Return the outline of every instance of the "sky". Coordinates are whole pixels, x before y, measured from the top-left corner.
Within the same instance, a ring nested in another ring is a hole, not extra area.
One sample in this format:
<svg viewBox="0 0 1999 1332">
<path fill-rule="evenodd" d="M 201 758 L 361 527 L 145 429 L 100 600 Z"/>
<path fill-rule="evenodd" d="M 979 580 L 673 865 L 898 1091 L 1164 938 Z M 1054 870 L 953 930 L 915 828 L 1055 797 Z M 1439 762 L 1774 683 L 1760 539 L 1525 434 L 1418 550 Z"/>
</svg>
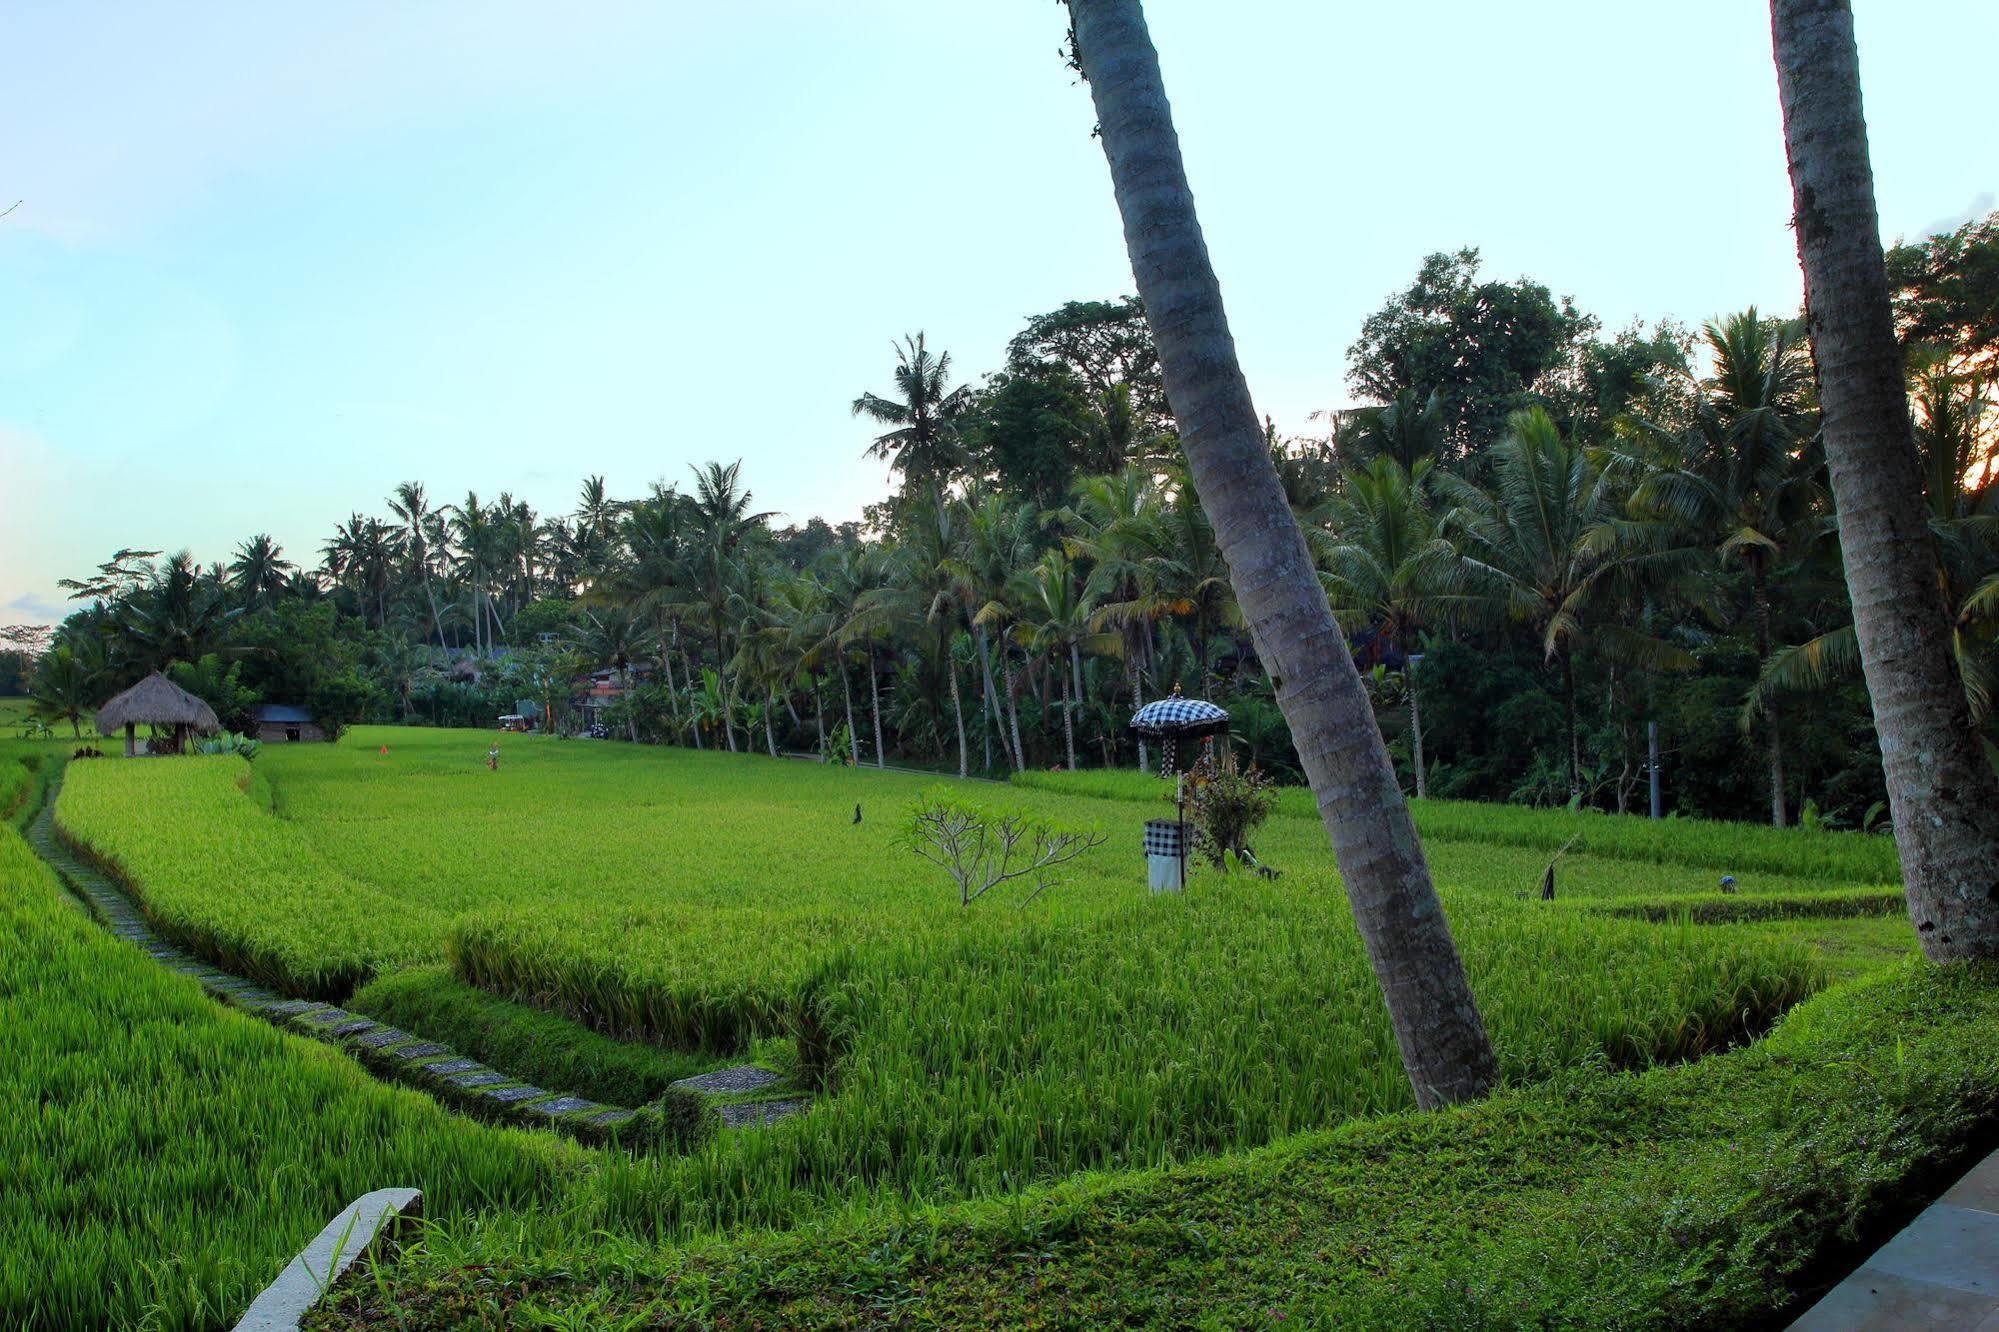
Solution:
<svg viewBox="0 0 1999 1332">
<path fill-rule="evenodd" d="M 0 14 L 0 202 L 0 243 L 0 623 L 53 622 L 69 610 L 56 580 L 85 574 L 119 547 L 189 549 L 205 563 L 264 531 L 306 563 L 351 511 L 380 514 L 398 481 L 422 480 L 436 502 L 509 491 L 546 513 L 569 512 L 586 474 L 628 498 L 703 461 L 740 459 L 759 508 L 842 522 L 888 490 L 852 398 L 889 388 L 895 338 L 922 329 L 964 380 L 998 369 L 1008 339 L 1032 313 L 1133 288 L 1087 93 L 1060 56 L 1065 14 L 1055 0 L 598 0 L 570 7 L 513 0 L 292 4 L 5 0 Z M 1328 3 L 1324 0 L 1153 0 L 1147 7 L 1207 237 L 1257 405 L 1289 434 L 1348 401 L 1344 357 L 1361 324 L 1433 251 L 1478 246 L 1493 277 L 1533 276 L 1616 329 L 1635 318 L 1697 321 L 1749 305 L 1795 311 L 1800 293 L 1765 8 L 1752 0 Z M 1995 207 L 1999 165 L 1986 88 L 1999 17 L 1993 0 L 1855 0 L 1880 211 L 1887 238 L 1924 236 Z"/>
</svg>

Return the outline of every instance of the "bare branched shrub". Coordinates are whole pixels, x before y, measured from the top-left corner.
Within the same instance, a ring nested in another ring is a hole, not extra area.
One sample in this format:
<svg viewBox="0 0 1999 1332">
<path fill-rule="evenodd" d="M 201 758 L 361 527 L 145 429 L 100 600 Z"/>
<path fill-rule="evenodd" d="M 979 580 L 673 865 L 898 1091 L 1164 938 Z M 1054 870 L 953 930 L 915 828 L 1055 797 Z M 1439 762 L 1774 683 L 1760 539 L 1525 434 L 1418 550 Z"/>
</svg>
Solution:
<svg viewBox="0 0 1999 1332">
<path fill-rule="evenodd" d="M 988 811 L 941 795 L 926 794 L 913 803 L 901 842 L 915 854 L 945 870 L 959 891 L 961 906 L 968 906 L 1005 882 L 1021 880 L 1032 886 L 1017 905 L 1024 907 L 1062 880 L 1057 871 L 1107 839 L 1099 830 L 1062 830 L 1015 811 Z"/>
</svg>

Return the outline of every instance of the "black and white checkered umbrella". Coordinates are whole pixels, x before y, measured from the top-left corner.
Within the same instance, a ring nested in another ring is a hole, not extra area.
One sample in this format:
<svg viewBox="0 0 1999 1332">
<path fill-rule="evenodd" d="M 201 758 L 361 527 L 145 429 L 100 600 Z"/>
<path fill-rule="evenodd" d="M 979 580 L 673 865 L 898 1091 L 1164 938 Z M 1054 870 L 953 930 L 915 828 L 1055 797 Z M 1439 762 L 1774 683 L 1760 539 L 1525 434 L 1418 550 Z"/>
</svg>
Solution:
<svg viewBox="0 0 1999 1332">
<path fill-rule="evenodd" d="M 1133 733 L 1149 738 L 1170 739 L 1208 736 L 1228 729 L 1230 715 L 1219 706 L 1204 700 L 1182 698 L 1177 696 L 1156 700 L 1141 707 L 1131 720 L 1130 728 Z"/>
</svg>

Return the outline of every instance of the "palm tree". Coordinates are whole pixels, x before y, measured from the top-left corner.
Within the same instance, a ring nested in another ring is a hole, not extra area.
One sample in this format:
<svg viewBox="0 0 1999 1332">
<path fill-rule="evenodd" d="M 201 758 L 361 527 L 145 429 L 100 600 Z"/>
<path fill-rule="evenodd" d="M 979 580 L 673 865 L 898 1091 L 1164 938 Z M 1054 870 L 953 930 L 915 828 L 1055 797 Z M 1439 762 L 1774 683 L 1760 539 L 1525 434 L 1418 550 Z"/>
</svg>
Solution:
<svg viewBox="0 0 1999 1332">
<path fill-rule="evenodd" d="M 1488 452 L 1494 464 L 1491 493 L 1448 473 L 1436 473 L 1439 491 L 1452 505 L 1440 529 L 1458 551 L 1470 579 L 1466 589 L 1503 617 L 1527 624 L 1540 640 L 1545 658 L 1559 665 L 1563 683 L 1570 798 L 1581 796 L 1581 759 L 1573 658 L 1594 601 L 1614 573 L 1647 560 L 1670 561 L 1677 551 L 1653 552 L 1618 540 L 1619 495 L 1614 471 L 1604 457 L 1563 438 L 1545 409 L 1536 407 L 1509 417 L 1509 434 Z M 1642 635 L 1632 635 L 1631 648 L 1668 656 L 1670 649 Z"/>
<path fill-rule="evenodd" d="M 645 624 L 625 606 L 606 606 L 596 610 L 584 610 L 581 621 L 582 637 L 581 646 L 588 659 L 599 668 L 608 668 L 616 672 L 621 694 L 627 705 L 628 738 L 635 744 L 638 740 L 635 712 L 630 705 L 634 683 L 633 666 L 643 648 Z"/>
<path fill-rule="evenodd" d="M 90 654 L 80 651 L 66 643 L 59 643 L 43 654 L 37 663 L 31 684 L 34 714 L 48 722 L 67 721 L 72 727 L 73 738 L 80 739 L 80 720 L 92 711 L 100 700 L 101 663 L 92 661 Z"/>
<path fill-rule="evenodd" d="M 1135 275 L 1194 480 L 1225 554 L 1260 656 L 1280 685 L 1277 695 L 1320 806 L 1359 928 L 1378 978 L 1416 1098 L 1425 1107 L 1482 1095 L 1497 1081 L 1497 1066 L 1371 708 L 1262 439 L 1198 222 L 1152 45 L 1138 0 L 1070 0 L 1076 55 L 1092 92 Z"/>
<path fill-rule="evenodd" d="M 741 550 L 753 532 L 760 531 L 771 513 L 752 511 L 753 494 L 740 485 L 741 460 L 727 465 L 712 462 L 695 469 L 696 489 L 691 508 L 693 527 L 685 581 L 697 595 L 688 606 L 708 622 L 717 665 L 725 670 L 733 654 L 726 638 L 733 600 L 739 598 L 745 569 Z M 732 708 L 723 715 L 726 742 L 731 752 L 736 750 Z"/>
<path fill-rule="evenodd" d="M 1629 498 L 1633 513 L 1711 544 L 1722 561 L 1739 561 L 1749 573 L 1759 663 L 1768 663 L 1773 647 L 1769 577 L 1818 508 L 1821 492 L 1803 449 L 1808 365 L 1796 326 L 1760 319 L 1754 307 L 1705 326 L 1704 335 L 1713 357 L 1714 375 L 1697 387 L 1692 426 L 1669 441 L 1677 455 L 1644 462 L 1643 477 Z M 1774 706 L 1768 709 L 1767 748 L 1772 824 L 1780 828 L 1787 822 L 1781 730 Z"/>
<path fill-rule="evenodd" d="M 265 608 L 283 592 L 289 574 L 297 567 L 283 558 L 283 551 L 268 534 L 259 533 L 241 545 L 228 567 L 232 585 L 246 607 Z"/>
<path fill-rule="evenodd" d="M 965 509 L 961 502 L 934 493 L 920 501 L 908 516 L 902 542 L 893 550 L 887 584 L 869 597 L 866 610 L 876 616 L 880 629 L 911 622 L 923 625 L 930 639 L 929 656 L 946 673 L 956 732 L 959 778 L 969 774 L 968 749 L 958 674 L 951 648 L 975 598 L 976 578 L 969 561 Z"/>
<path fill-rule="evenodd" d="M 1818 374 L 1822 429 L 1860 655 L 1878 733 L 1908 909 L 1925 955 L 1933 960 L 1999 957 L 1999 894 L 1993 891 L 1994 866 L 1999 864 L 1999 781 L 1976 743 L 1951 650 L 1951 626 L 1934 584 L 1937 562 L 1912 434 L 1875 207 L 1851 10 L 1847 0 L 1771 0 L 1772 29 L 1810 337 Z"/>
<path fill-rule="evenodd" d="M 1436 391 L 1421 395 L 1412 389 L 1401 389 L 1386 405 L 1356 409 L 1347 415 L 1335 435 L 1336 447 L 1343 453 L 1352 453 L 1357 464 L 1381 456 L 1390 457 L 1406 471 L 1413 471 L 1421 463 L 1438 459 L 1445 444 L 1447 423 L 1443 400 Z"/>
<path fill-rule="evenodd" d="M 1150 559 L 1159 546 L 1161 500 L 1153 474 L 1146 468 L 1128 467 L 1116 474 L 1082 478 L 1076 486 L 1072 504 L 1060 517 L 1075 530 L 1064 542 L 1069 553 L 1087 558 L 1091 568 L 1088 598 L 1097 605 L 1092 628 L 1115 630 L 1133 711 L 1143 705 L 1144 677 L 1149 664 L 1153 625 L 1167 607 L 1155 594 Z M 1138 743 L 1139 770 L 1149 772 L 1149 752 L 1142 738 Z"/>
<path fill-rule="evenodd" d="M 618 538 L 630 556 L 617 570 L 614 596 L 630 602 L 634 611 L 649 620 L 676 728 L 680 720 L 679 691 L 673 672 L 673 660 L 679 645 L 679 607 L 684 604 L 688 554 L 689 503 L 669 486 L 656 485 L 650 497 L 625 507 Z"/>
<path fill-rule="evenodd" d="M 973 606 L 971 617 L 976 648 L 981 659 L 987 710 L 1016 771 L 1024 771 L 1026 760 L 1021 741 L 1013 660 L 1006 648 L 1017 611 L 1009 598 L 1019 573 L 1038 557 L 1038 518 L 1030 506 L 1010 503 L 1000 496 L 991 493 L 976 498 L 968 523 L 966 556 Z M 992 635 L 997 633 L 1003 697 L 991 674 Z"/>
<path fill-rule="evenodd" d="M 456 542 L 460 559 L 460 574 L 468 585 L 470 594 L 469 615 L 473 628 L 475 653 L 483 657 L 491 648 L 491 639 L 486 630 L 489 617 L 497 623 L 490 605 L 490 582 L 496 571 L 498 537 L 492 511 L 481 503 L 476 493 L 468 491 L 464 501 L 448 508 L 450 530 Z"/>
<path fill-rule="evenodd" d="M 859 766 L 859 736 L 852 724 L 852 703 L 846 673 L 846 654 L 858 649 L 864 652 L 868 677 L 870 714 L 873 729 L 876 767 L 885 766 L 876 647 L 886 625 L 877 608 L 878 593 L 888 582 L 887 560 L 879 546 L 841 547 L 826 564 L 822 579 L 827 595 L 829 626 L 825 648 L 838 653 L 850 735 L 854 737 L 854 763 Z"/>
<path fill-rule="evenodd" d="M 438 609 L 431 578 L 433 560 L 442 556 L 441 542 L 432 539 L 441 530 L 440 513 L 429 505 L 422 482 L 404 482 L 398 484 L 389 502 L 390 509 L 403 524 L 402 549 L 409 567 L 418 572 L 441 649 L 445 647 L 442 619 Z"/>
<path fill-rule="evenodd" d="M 1086 642 L 1094 652 L 1113 649 L 1115 637 L 1092 631 L 1096 608 L 1075 565 L 1061 549 L 1050 550 L 1019 577 L 1014 600 L 1021 608 L 1021 619 L 1014 632 L 1027 649 L 1051 655 L 1056 663 L 1056 674 L 1063 679 L 1063 724 L 1067 768 L 1076 770 L 1074 714 L 1084 695 L 1080 651 Z"/>
<path fill-rule="evenodd" d="M 896 346 L 898 365 L 894 373 L 895 391 L 889 398 L 865 391 L 852 403 L 852 412 L 893 428 L 874 439 L 865 456 L 886 462 L 904 477 L 905 487 L 919 486 L 937 489 L 965 461 L 958 428 L 972 397 L 969 386 L 949 386 L 950 353 L 929 354 L 923 333 L 919 331 Z"/>
<path fill-rule="evenodd" d="M 1476 604 L 1476 597 L 1464 592 L 1462 570 L 1451 544 L 1441 536 L 1426 490 L 1431 463 L 1420 459 L 1411 470 L 1386 451 L 1346 477 L 1344 484 L 1314 512 L 1315 526 L 1308 531 L 1323 570 L 1321 578 L 1336 616 L 1348 633 L 1371 629 L 1380 655 L 1400 655 L 1408 699 L 1415 795 L 1426 798 L 1427 788 L 1420 707 L 1414 665 L 1421 630 Z"/>
<path fill-rule="evenodd" d="M 1153 545 L 1144 558 L 1149 598 L 1166 614 L 1184 620 L 1204 693 L 1213 692 L 1211 657 L 1214 638 L 1225 627 L 1238 626 L 1244 621 L 1230 570 L 1206 507 L 1184 476 L 1172 485 L 1156 524 L 1147 533 Z"/>
</svg>

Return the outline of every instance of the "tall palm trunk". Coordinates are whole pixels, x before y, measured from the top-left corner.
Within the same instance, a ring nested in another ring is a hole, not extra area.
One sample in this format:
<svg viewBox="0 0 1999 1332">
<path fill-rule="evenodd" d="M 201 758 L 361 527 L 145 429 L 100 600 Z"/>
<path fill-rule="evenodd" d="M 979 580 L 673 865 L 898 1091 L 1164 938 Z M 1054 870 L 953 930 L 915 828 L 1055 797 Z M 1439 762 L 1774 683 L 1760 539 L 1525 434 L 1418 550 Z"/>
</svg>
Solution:
<svg viewBox="0 0 1999 1332">
<path fill-rule="evenodd" d="M 954 660 L 947 644 L 943 656 L 944 664 L 949 676 L 950 693 L 956 729 L 958 756 L 958 775 L 961 780 L 968 776 L 968 747 L 958 679 Z"/>
<path fill-rule="evenodd" d="M 1405 684 L 1408 697 L 1411 732 L 1412 764 L 1414 773 L 1414 788 L 1416 797 L 1420 799 L 1427 797 L 1427 781 L 1422 727 L 1415 666 L 1412 662 L 1405 665 Z"/>
<path fill-rule="evenodd" d="M 1061 678 L 1062 690 L 1061 709 L 1065 750 L 1066 769 L 1073 772 L 1076 768 L 1074 737 L 1072 686 L 1066 670 L 1060 669 L 1059 664 L 1056 674 Z"/>
<path fill-rule="evenodd" d="M 773 714 L 776 708 L 776 697 L 767 694 L 767 703 L 764 712 L 764 729 L 768 755 L 775 760 L 779 755 L 775 740 L 773 726 Z"/>
<path fill-rule="evenodd" d="M 1876 726 L 1910 916 L 1926 957 L 1939 960 L 1999 957 L 1999 785 L 1976 740 L 1951 647 L 1951 628 L 1936 583 L 1936 564 L 1889 300 L 1866 138 L 1851 10 L 1845 0 L 1772 0 L 1772 27 L 1807 311 L 1822 410 L 1822 429 L 1862 665 Z"/>
<path fill-rule="evenodd" d="M 857 768 L 860 764 L 860 753 L 858 733 L 855 728 L 852 693 L 846 664 L 843 659 L 839 664 L 845 715 L 845 720 L 849 743 L 851 764 Z"/>
<path fill-rule="evenodd" d="M 1496 1062 L 1429 873 L 1423 852 L 1365 693 L 1272 463 L 1234 348 L 1216 279 L 1204 245 L 1153 47 L 1137 0 L 1070 0 L 1080 62 L 1093 96 L 1135 275 L 1200 502 L 1210 519 L 1259 655 L 1278 682 L 1277 696 L 1314 793 L 1419 1106 L 1431 1107 L 1481 1095 L 1498 1079 Z"/>
<path fill-rule="evenodd" d="M 873 650 L 871 646 L 868 655 L 868 671 L 870 691 L 870 703 L 876 760 L 875 766 L 879 769 L 885 767 L 883 736 L 880 710 L 878 668 Z"/>
<path fill-rule="evenodd" d="M 1068 647 L 1070 662 L 1072 682 L 1069 712 L 1071 718 L 1083 700 L 1083 678 L 1080 663 L 1080 654 L 1078 646 L 1072 642 Z M 1072 734 L 1069 739 L 1070 755 L 1070 770 L 1075 770 L 1073 732 L 1073 719 L 1068 722 Z"/>
<path fill-rule="evenodd" d="M 985 625 L 981 624 L 976 629 L 978 654 L 980 658 L 984 704 L 987 724 L 984 729 L 985 755 L 985 769 L 991 771 L 990 738 L 995 731 L 999 733 L 1003 750 L 1007 750 L 1007 756 L 1011 766 L 1014 757 L 1008 748 L 1004 728 L 1004 711 L 1001 707 L 991 668 L 991 654 Z"/>
<path fill-rule="evenodd" d="M 1563 682 L 1563 692 L 1568 755 L 1567 761 L 1570 801 L 1576 801 L 1581 795 L 1580 766 L 1580 745 L 1572 653 L 1565 642 L 1558 650 Z"/>
<path fill-rule="evenodd" d="M 1772 825 L 1779 828 L 1787 825 L 1784 772 L 1779 710 L 1774 695 L 1764 703 L 1765 719 L 1768 727 L 1767 746 Z M 1767 583 L 1767 557 L 1759 550 L 1749 556 L 1755 605 L 1759 667 L 1766 667 L 1771 651 L 1771 609 Z"/>
<path fill-rule="evenodd" d="M 1016 678 L 1011 660 L 1002 644 L 1001 651 L 1001 662 L 1006 697 L 1005 699 L 1016 771 L 1024 772 L 1027 763 L 1021 740 L 1017 696 Z"/>
<path fill-rule="evenodd" d="M 1134 651 L 1127 649 L 1127 672 L 1133 712 L 1136 713 L 1143 705 L 1140 667 Z M 1149 773 L 1149 753 L 1146 741 L 1142 737 L 1137 740 L 1138 754 L 1138 768 L 1141 773 Z"/>
</svg>

